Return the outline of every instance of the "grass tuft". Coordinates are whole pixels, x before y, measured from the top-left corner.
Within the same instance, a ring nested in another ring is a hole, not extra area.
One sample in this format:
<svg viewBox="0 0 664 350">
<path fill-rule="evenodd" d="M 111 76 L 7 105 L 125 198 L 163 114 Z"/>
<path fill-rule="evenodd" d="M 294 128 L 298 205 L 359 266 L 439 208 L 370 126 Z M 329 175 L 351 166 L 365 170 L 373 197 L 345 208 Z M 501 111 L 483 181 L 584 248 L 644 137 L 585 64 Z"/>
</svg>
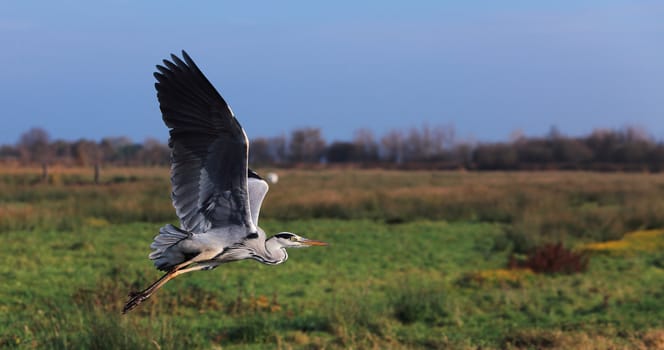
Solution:
<svg viewBox="0 0 664 350">
<path fill-rule="evenodd" d="M 426 284 L 416 281 L 410 280 L 402 283 L 400 286 L 390 293 L 390 305 L 393 311 L 394 317 L 399 321 L 405 324 L 410 324 L 416 322 L 421 322 L 431 325 L 442 325 L 449 315 L 445 301 L 446 289 L 440 285 Z"/>
</svg>

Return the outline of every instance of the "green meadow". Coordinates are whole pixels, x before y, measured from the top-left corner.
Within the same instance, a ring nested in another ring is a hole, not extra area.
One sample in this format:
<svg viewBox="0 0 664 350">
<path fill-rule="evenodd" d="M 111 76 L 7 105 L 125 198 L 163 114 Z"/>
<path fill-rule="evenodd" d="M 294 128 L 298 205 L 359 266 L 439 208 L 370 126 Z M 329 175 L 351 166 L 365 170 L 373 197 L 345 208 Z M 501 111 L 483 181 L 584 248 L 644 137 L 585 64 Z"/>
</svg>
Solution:
<svg viewBox="0 0 664 350">
<path fill-rule="evenodd" d="M 161 225 L 177 222 L 169 197 L 168 169 L 103 169 L 100 184 L 93 184 L 91 169 L 53 169 L 45 180 L 37 169 L 7 169 L 0 172 L 0 234 L 3 239 L 0 272 L 0 346 L 4 348 L 39 349 L 432 349 L 664 349 L 664 175 L 569 172 L 456 172 L 357 170 L 277 170 L 281 180 L 270 188 L 259 224 L 269 233 L 288 231 L 329 242 L 331 246 L 289 250 L 289 261 L 279 266 L 265 266 L 253 261 L 237 262 L 176 278 L 128 315 L 120 314 L 129 291 L 141 289 L 162 275 L 147 258 L 150 243 Z M 537 247 L 558 242 L 588 260 L 587 268 L 577 273 L 536 273 L 527 268 L 508 268 L 509 258 L 526 260 Z"/>
</svg>

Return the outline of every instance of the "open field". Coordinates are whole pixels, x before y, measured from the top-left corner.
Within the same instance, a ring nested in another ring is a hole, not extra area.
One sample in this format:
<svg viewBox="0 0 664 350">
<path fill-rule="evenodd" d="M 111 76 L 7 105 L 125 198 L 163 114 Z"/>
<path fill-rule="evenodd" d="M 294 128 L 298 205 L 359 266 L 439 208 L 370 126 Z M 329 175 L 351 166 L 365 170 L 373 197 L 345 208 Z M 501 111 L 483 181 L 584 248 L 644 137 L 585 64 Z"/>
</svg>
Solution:
<svg viewBox="0 0 664 350">
<path fill-rule="evenodd" d="M 161 275 L 147 258 L 150 241 L 162 224 L 176 222 L 169 198 L 167 169 L 104 169 L 100 185 L 93 185 L 90 170 L 54 169 L 47 181 L 41 181 L 39 170 L 7 170 L 0 172 L 0 233 L 3 239 L 3 263 L 0 267 L 0 348 L 123 348 L 142 349 L 221 348 L 227 349 L 268 348 L 344 349 L 349 348 L 591 348 L 664 349 L 664 230 L 664 184 L 663 174 L 606 174 L 569 172 L 515 173 L 409 172 L 369 170 L 280 171 L 280 182 L 272 187 L 262 212 L 261 226 L 268 232 L 287 230 L 333 243 L 329 247 L 289 251 L 289 261 L 277 267 L 264 266 L 249 260 L 177 278 L 131 314 L 119 315 L 128 291 L 142 288 Z M 541 243 L 558 241 L 591 255 L 587 272 L 569 275 L 543 275 L 524 270 L 506 270 L 509 253 L 522 255 Z"/>
</svg>

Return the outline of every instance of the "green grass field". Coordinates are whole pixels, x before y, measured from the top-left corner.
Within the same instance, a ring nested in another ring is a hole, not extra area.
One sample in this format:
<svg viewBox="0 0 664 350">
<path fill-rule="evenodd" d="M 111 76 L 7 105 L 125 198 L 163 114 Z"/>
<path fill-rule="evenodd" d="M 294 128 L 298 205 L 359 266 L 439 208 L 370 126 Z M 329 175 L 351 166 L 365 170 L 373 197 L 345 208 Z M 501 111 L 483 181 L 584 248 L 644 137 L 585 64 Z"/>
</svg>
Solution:
<svg viewBox="0 0 664 350">
<path fill-rule="evenodd" d="M 0 293 L 0 347 L 46 349 L 110 349 L 255 348 L 308 349 L 419 348 L 502 349 L 540 348 L 637 349 L 664 348 L 664 230 L 664 176 L 647 174 L 398 172 L 371 170 L 280 171 L 281 181 L 270 189 L 262 215 L 261 226 L 270 233 L 286 230 L 332 243 L 329 247 L 290 250 L 287 263 L 268 267 L 253 261 L 238 262 L 177 278 L 134 311 L 123 316 L 120 312 L 129 291 L 142 288 L 161 275 L 147 258 L 150 242 L 162 224 L 177 222 L 170 204 L 167 169 L 111 169 L 104 172 L 101 185 L 91 184 L 92 175 L 82 170 L 56 169 L 44 184 L 32 170 L 7 170 L 0 174 L 0 234 L 3 240 Z M 532 246 L 561 240 L 569 247 L 590 253 L 590 264 L 586 273 L 551 275 L 506 269 L 509 253 L 525 254 Z"/>
</svg>

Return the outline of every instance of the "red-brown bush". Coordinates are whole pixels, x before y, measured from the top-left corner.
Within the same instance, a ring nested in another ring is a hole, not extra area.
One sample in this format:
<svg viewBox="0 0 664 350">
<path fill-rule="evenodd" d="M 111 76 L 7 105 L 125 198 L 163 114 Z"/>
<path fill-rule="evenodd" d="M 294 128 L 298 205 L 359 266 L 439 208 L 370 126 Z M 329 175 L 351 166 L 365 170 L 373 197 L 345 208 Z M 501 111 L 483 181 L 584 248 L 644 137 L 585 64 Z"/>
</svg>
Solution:
<svg viewBox="0 0 664 350">
<path fill-rule="evenodd" d="M 584 272 L 587 268 L 589 261 L 589 257 L 586 253 L 574 251 L 565 247 L 562 243 L 553 244 L 549 243 L 535 248 L 527 257 L 525 260 L 519 260 L 513 254 L 509 256 L 508 268 L 512 269 L 521 268 L 527 268 L 536 273 L 561 273 L 568 274 Z"/>
</svg>

